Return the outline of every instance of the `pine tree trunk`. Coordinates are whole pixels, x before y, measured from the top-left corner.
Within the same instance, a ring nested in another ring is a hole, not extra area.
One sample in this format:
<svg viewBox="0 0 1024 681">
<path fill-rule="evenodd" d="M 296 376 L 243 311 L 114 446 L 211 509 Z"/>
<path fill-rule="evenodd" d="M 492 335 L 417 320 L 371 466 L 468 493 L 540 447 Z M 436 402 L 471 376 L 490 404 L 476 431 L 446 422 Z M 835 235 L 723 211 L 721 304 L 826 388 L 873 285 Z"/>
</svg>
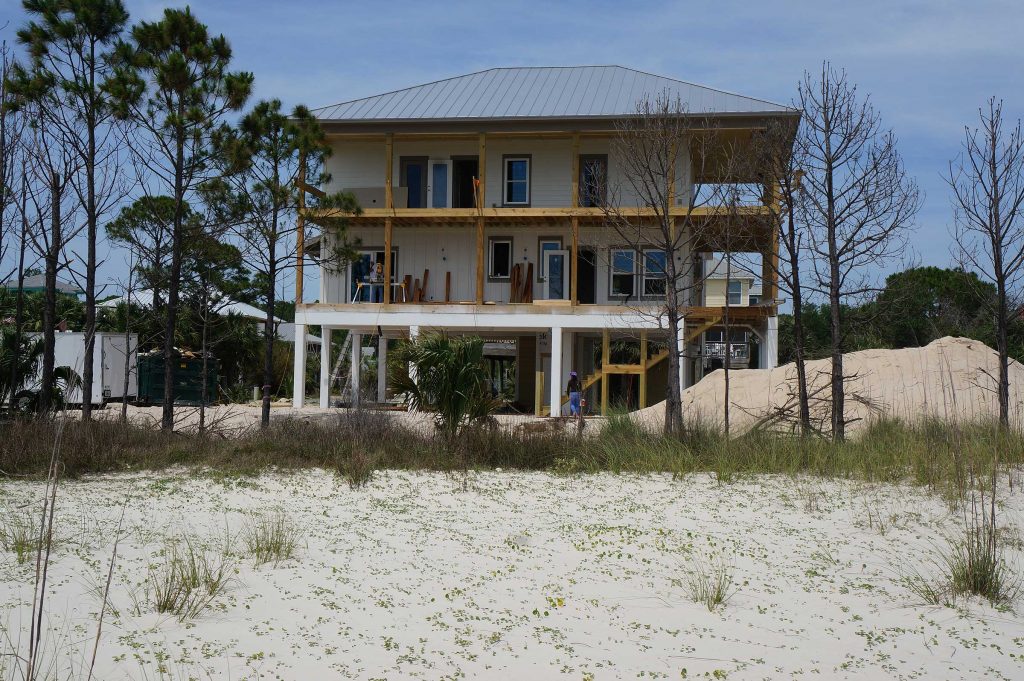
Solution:
<svg viewBox="0 0 1024 681">
<path fill-rule="evenodd" d="M 45 282 L 46 290 L 44 295 L 43 328 L 44 345 L 42 363 L 42 378 L 37 410 L 41 413 L 49 412 L 53 408 L 55 357 L 56 297 L 57 272 L 59 267 L 59 258 L 63 239 L 61 220 L 61 178 L 57 172 L 52 172 L 50 180 L 51 202 L 51 232 L 45 260 Z"/>
<path fill-rule="evenodd" d="M 178 131 L 175 165 L 175 209 L 173 222 L 171 268 L 168 286 L 168 297 L 166 309 L 164 348 L 164 391 L 161 426 L 165 430 L 174 430 L 174 403 L 176 364 L 174 359 L 175 339 L 183 244 L 183 214 L 184 192 L 183 186 L 184 146 L 183 133 Z"/>
</svg>

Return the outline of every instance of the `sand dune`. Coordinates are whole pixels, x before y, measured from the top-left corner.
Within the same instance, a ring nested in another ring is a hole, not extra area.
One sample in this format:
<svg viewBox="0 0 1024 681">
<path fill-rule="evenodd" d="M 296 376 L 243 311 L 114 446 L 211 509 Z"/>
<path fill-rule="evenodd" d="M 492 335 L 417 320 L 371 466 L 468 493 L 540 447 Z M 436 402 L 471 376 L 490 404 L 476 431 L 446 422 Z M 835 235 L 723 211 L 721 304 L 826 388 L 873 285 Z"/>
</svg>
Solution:
<svg viewBox="0 0 1024 681">
<path fill-rule="evenodd" d="M 945 337 L 924 347 L 895 350 L 870 350 L 848 353 L 844 358 L 844 373 L 847 377 L 847 398 L 844 412 L 853 431 L 875 417 L 888 416 L 912 422 L 928 417 L 972 421 L 995 418 L 998 414 L 996 388 L 998 354 L 980 341 L 963 338 Z M 730 426 L 738 433 L 762 423 L 784 428 L 796 417 L 796 369 L 793 363 L 770 370 L 734 370 L 730 372 Z M 683 412 L 691 417 L 697 416 L 712 423 L 722 424 L 725 399 L 725 372 L 719 369 L 683 392 Z M 820 425 L 828 422 L 830 410 L 829 384 L 831 369 L 830 359 L 807 362 L 807 371 L 813 420 Z M 1024 397 L 1024 366 L 1012 361 L 1010 400 L 1011 422 L 1021 426 Z M 664 402 L 636 413 L 635 418 L 653 428 L 660 428 L 664 418 Z"/>
</svg>

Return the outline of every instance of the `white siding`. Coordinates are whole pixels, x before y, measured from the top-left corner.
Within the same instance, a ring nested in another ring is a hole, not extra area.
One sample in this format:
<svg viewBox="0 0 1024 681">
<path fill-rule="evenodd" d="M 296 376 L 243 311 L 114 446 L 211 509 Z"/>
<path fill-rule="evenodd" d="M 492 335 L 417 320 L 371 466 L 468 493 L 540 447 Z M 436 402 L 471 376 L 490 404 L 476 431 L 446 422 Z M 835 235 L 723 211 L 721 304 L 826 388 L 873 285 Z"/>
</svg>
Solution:
<svg viewBox="0 0 1024 681">
<path fill-rule="evenodd" d="M 487 177 L 485 202 L 489 206 L 501 207 L 504 194 L 504 157 L 510 155 L 527 155 L 531 157 L 531 207 L 566 207 L 571 205 L 572 160 L 572 145 L 570 139 L 488 138 L 487 143 Z M 334 153 L 325 164 L 331 179 L 325 188 L 330 191 L 357 188 L 383 187 L 385 172 L 385 147 L 382 141 L 353 141 L 335 140 Z M 406 156 L 445 160 L 455 156 L 476 156 L 479 148 L 476 140 L 400 140 L 393 143 L 393 186 L 400 186 L 400 158 Z M 581 138 L 580 154 L 604 154 L 609 156 L 609 192 L 622 206 L 636 205 L 636 195 L 624 176 L 611 138 Z M 684 206 L 688 182 L 687 160 L 681 157 L 677 171 L 677 203 Z"/>
</svg>

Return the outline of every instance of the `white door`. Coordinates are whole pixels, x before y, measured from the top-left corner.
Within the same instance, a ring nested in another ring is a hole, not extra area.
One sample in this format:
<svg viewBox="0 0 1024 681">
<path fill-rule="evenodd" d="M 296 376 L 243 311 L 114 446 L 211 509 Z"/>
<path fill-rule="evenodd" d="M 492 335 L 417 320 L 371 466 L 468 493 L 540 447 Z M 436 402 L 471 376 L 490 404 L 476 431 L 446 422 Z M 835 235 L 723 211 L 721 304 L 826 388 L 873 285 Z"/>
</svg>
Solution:
<svg viewBox="0 0 1024 681">
<path fill-rule="evenodd" d="M 544 288 L 544 298 L 548 300 L 564 300 L 569 298 L 569 250 L 549 250 L 543 252 L 545 277 Z"/>
<path fill-rule="evenodd" d="M 433 160 L 429 162 L 428 183 L 427 192 L 429 200 L 429 208 L 450 208 L 452 203 L 451 160 Z"/>
</svg>

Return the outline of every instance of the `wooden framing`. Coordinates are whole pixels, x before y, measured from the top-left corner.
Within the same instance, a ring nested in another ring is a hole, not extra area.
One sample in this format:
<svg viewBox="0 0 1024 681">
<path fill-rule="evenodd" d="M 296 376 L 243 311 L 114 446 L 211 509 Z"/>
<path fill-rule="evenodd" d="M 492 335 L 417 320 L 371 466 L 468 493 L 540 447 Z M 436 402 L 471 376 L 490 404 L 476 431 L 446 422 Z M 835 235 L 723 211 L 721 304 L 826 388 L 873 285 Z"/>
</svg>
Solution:
<svg viewBox="0 0 1024 681">
<path fill-rule="evenodd" d="M 392 242 L 393 231 L 392 218 L 387 216 L 384 223 L 384 271 L 383 304 L 387 305 L 391 303 Z M 386 138 L 385 145 L 385 209 L 394 212 L 393 189 L 393 135 L 389 134 Z"/>
<path fill-rule="evenodd" d="M 578 305 L 578 263 L 579 241 L 579 217 L 574 214 L 571 218 L 571 237 L 570 288 L 570 301 L 573 306 Z M 572 138 L 572 166 L 571 189 L 571 206 L 574 210 L 579 208 L 579 182 L 580 138 L 579 133 L 575 133 Z"/>
<path fill-rule="evenodd" d="M 602 368 L 601 391 L 601 415 L 607 417 L 610 388 L 607 369 L 610 365 L 610 332 L 605 328 L 602 333 Z"/>
<path fill-rule="evenodd" d="M 485 224 L 484 211 L 486 204 L 486 136 L 483 132 L 478 135 L 478 155 L 479 189 L 475 192 L 478 198 L 476 209 L 476 292 L 475 299 L 477 304 L 482 304 L 484 300 L 485 275 L 484 248 L 484 240 Z"/>
</svg>

